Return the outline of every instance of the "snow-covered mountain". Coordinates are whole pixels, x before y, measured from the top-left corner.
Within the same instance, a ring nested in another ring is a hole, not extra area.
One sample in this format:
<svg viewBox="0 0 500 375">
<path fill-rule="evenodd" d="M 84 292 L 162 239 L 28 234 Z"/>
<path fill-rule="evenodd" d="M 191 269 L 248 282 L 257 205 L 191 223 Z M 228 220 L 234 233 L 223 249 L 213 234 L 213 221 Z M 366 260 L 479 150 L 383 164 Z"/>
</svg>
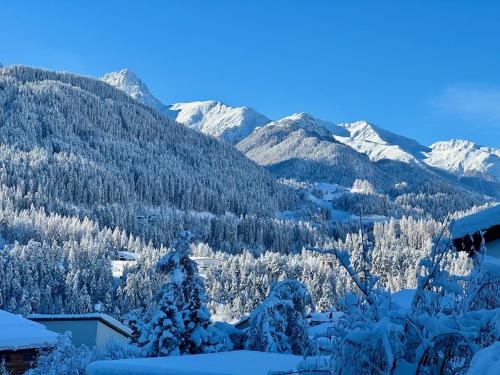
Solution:
<svg viewBox="0 0 500 375">
<path fill-rule="evenodd" d="M 417 162 L 424 157 L 423 153 L 429 151 L 428 148 L 419 144 L 413 140 L 393 133 L 378 127 L 365 121 L 358 121 L 358 122 L 342 124 L 330 129 L 335 135 L 337 140 L 353 148 L 359 152 L 367 154 L 371 160 L 376 161 L 386 159 L 400 161 L 407 163 L 413 162 Z M 335 131 L 339 127 L 347 130 L 348 135 L 340 134 Z"/>
<path fill-rule="evenodd" d="M 248 107 L 232 107 L 217 101 L 198 101 L 186 103 L 178 103 L 170 105 L 165 105 L 152 95 L 147 87 L 134 73 L 127 69 L 122 70 L 104 75 L 101 79 L 107 83 L 125 92 L 138 101 L 156 109 L 168 117 L 177 121 L 177 122 L 211 136 L 223 139 L 231 143 L 236 143 L 248 135 L 257 127 L 271 122 L 267 117 Z"/>
<path fill-rule="evenodd" d="M 196 101 L 198 102 L 179 103 L 169 106 L 169 110 L 174 114 L 173 118 L 178 122 L 189 127 L 200 131 L 206 134 L 234 143 L 238 142 L 247 136 L 257 127 L 261 126 L 270 122 L 267 117 L 248 107 L 232 107 L 217 101 Z"/>
<path fill-rule="evenodd" d="M 357 177 L 367 179 L 376 184 L 391 180 L 366 156 L 337 141 L 331 131 L 325 128 L 329 123 L 318 120 L 306 113 L 297 113 L 266 125 L 258 128 L 246 138 L 237 144 L 236 148 L 258 164 L 265 166 L 275 175 L 279 177 L 336 183 L 349 187 Z"/>
<path fill-rule="evenodd" d="M 274 122 L 272 126 L 281 126 L 292 123 L 294 127 L 322 127 L 330 132 L 329 137 L 359 152 L 367 155 L 374 162 L 386 160 L 440 169 L 461 177 L 472 177 L 496 182 L 500 182 L 500 150 L 476 145 L 468 141 L 456 140 L 435 143 L 430 148 L 420 144 L 414 140 L 388 131 L 365 121 L 338 124 L 318 119 L 306 113 L 297 113 Z M 267 117 L 248 107 L 232 107 L 217 101 L 198 101 L 165 105 L 152 95 L 145 84 L 131 70 L 124 69 L 120 71 L 107 74 L 100 79 L 125 92 L 135 99 L 158 110 L 168 117 L 186 126 L 235 144 L 247 137 L 256 129 L 271 122 Z"/>
<path fill-rule="evenodd" d="M 122 70 L 105 74 L 101 79 L 103 81 L 123 91 L 139 102 L 154 108 L 162 113 L 169 109 L 152 95 L 147 87 L 138 77 L 135 73 L 127 69 L 122 69 Z"/>
<path fill-rule="evenodd" d="M 430 146 L 431 151 L 426 154 L 425 162 L 430 165 L 450 172 L 459 176 L 468 176 L 481 177 L 491 181 L 500 181 L 500 149 L 481 146 L 466 140 L 452 140 L 448 141 L 438 142 Z"/>
</svg>

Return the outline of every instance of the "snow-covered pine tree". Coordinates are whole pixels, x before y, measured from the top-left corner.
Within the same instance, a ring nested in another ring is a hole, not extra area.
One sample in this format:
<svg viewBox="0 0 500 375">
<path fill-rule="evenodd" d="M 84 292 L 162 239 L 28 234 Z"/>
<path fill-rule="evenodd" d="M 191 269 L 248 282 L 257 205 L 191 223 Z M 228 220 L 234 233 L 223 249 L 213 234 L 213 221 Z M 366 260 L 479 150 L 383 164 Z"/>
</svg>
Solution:
<svg viewBox="0 0 500 375">
<path fill-rule="evenodd" d="M 137 340 L 139 344 L 145 344 L 146 351 L 152 356 L 161 356 L 176 355 L 180 354 L 181 335 L 185 328 L 183 323 L 182 316 L 177 307 L 175 301 L 175 296 L 172 283 L 167 283 L 161 292 L 161 296 L 156 310 L 153 314 L 151 322 L 147 326 L 144 333 Z"/>
<path fill-rule="evenodd" d="M 157 271 L 164 274 L 170 279 L 163 287 L 156 311 L 152 313 L 152 320 L 145 328 L 146 337 L 140 340 L 146 343 L 146 347 L 151 355 L 156 356 L 179 354 L 192 354 L 217 351 L 220 347 L 218 334 L 213 330 L 210 324 L 210 314 L 206 306 L 206 297 L 203 280 L 198 274 L 197 263 L 190 259 L 190 244 L 192 236 L 189 232 L 182 232 L 179 240 L 175 242 L 173 250 L 164 255 L 157 263 Z"/>
<path fill-rule="evenodd" d="M 269 296 L 251 314 L 247 346 L 248 349 L 254 350 L 285 353 L 304 354 L 309 346 L 307 331 L 306 311 L 307 307 L 312 305 L 311 298 L 306 288 L 298 280 L 287 280 L 273 283 Z"/>
</svg>

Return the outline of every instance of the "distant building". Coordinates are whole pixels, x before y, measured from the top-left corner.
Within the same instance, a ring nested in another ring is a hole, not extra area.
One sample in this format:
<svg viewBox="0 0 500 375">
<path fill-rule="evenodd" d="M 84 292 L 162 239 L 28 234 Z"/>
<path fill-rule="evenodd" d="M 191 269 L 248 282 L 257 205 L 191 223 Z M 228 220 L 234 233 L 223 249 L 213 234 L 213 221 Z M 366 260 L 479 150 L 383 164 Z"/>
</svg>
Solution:
<svg viewBox="0 0 500 375">
<path fill-rule="evenodd" d="M 57 340 L 57 333 L 49 330 L 43 325 L 10 313 L 0 310 L 0 363 L 4 362 L 10 374 L 14 375 L 21 374 L 33 366 L 36 357 L 41 349 L 48 348 L 54 345 Z"/>
<path fill-rule="evenodd" d="M 37 314 L 28 315 L 29 319 L 42 324 L 47 328 L 56 332 L 63 333 L 70 330 L 72 336 L 72 343 L 77 346 L 84 345 L 90 347 L 94 346 L 98 349 L 104 349 L 109 342 L 128 342 L 131 335 L 131 330 L 115 319 L 103 313 L 90 313 L 86 314 L 59 314 L 55 315 Z"/>
<path fill-rule="evenodd" d="M 190 259 L 196 262 L 198 266 L 199 272 L 203 277 L 204 275 L 209 268 L 217 265 L 223 263 L 223 260 L 211 257 L 203 256 L 191 256 Z"/>
<path fill-rule="evenodd" d="M 465 216 L 451 223 L 450 228 L 453 244 L 458 251 L 464 251 L 471 255 L 480 249 L 483 237 L 485 244 L 487 254 L 494 257 L 500 258 L 500 204 L 470 215 Z"/>
</svg>

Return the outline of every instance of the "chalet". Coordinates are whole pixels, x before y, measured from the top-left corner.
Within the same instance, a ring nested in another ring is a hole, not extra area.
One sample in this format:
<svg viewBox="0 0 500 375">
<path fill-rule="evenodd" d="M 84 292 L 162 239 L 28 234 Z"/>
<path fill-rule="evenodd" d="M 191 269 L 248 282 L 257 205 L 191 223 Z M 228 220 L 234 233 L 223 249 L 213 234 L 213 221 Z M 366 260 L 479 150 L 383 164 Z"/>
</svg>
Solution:
<svg viewBox="0 0 500 375">
<path fill-rule="evenodd" d="M 500 258 L 500 203 L 498 205 L 485 209 L 476 213 L 465 216 L 451 223 L 450 228 L 451 235 L 454 247 L 459 251 L 463 251 L 467 252 L 471 255 L 480 249 L 483 237 L 487 254 L 494 257 Z"/>
<path fill-rule="evenodd" d="M 0 310 L 0 363 L 5 363 L 6 367 L 10 374 L 15 375 L 24 373 L 28 369 L 33 367 L 35 359 L 40 350 L 51 347 L 56 344 L 57 338 L 57 333 L 49 330 L 43 325 L 10 313 Z"/>
<path fill-rule="evenodd" d="M 90 313 L 86 314 L 59 314 L 55 315 L 41 314 L 34 314 L 27 316 L 31 320 L 43 324 L 46 328 L 59 333 L 63 333 L 67 331 L 71 332 L 72 336 L 72 343 L 76 346 L 85 345 L 89 347 L 95 346 L 98 349 L 103 349 L 111 342 L 128 342 L 131 335 L 131 330 L 115 319 L 110 316 L 103 313 Z"/>
</svg>

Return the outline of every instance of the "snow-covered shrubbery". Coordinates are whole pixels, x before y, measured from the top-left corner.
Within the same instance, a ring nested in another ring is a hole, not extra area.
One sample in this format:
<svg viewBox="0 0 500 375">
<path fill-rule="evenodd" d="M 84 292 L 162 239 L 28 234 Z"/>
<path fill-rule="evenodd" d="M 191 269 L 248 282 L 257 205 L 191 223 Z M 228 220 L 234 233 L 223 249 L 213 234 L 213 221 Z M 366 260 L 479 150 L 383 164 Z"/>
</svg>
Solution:
<svg viewBox="0 0 500 375">
<path fill-rule="evenodd" d="M 454 275 L 449 272 L 450 239 L 440 236 L 435 243 L 429 256 L 421 260 L 417 275 L 417 283 L 411 302 L 408 306 L 398 306 L 392 295 L 377 286 L 378 278 L 372 275 L 367 267 L 358 273 L 353 267 L 347 253 L 333 249 L 317 251 L 334 255 L 344 267 L 358 288 L 356 295 L 348 295 L 339 306 L 344 312 L 333 327 L 324 334 L 332 343 L 331 363 L 328 367 L 333 374 L 465 374 L 475 353 L 500 341 L 500 305 L 498 301 L 498 289 L 500 285 L 500 262 L 477 253 L 474 267 L 468 275 Z M 495 346 L 483 355 L 477 355 L 472 365 L 482 369 L 480 362 L 485 358 L 492 358 Z M 301 369 L 318 368 L 314 361 L 309 360 L 300 365 Z M 365 259 L 370 260 L 367 248 Z"/>
<path fill-rule="evenodd" d="M 112 360 L 132 358 L 138 358 L 144 356 L 144 352 L 136 346 L 115 342 L 110 342 L 103 350 L 99 350 L 82 345 L 78 347 L 72 344 L 69 332 L 59 335 L 58 341 L 55 346 L 42 352 L 37 359 L 35 368 L 27 372 L 28 375 L 82 375 L 86 373 L 85 368 L 91 362 L 98 360 Z"/>
</svg>

